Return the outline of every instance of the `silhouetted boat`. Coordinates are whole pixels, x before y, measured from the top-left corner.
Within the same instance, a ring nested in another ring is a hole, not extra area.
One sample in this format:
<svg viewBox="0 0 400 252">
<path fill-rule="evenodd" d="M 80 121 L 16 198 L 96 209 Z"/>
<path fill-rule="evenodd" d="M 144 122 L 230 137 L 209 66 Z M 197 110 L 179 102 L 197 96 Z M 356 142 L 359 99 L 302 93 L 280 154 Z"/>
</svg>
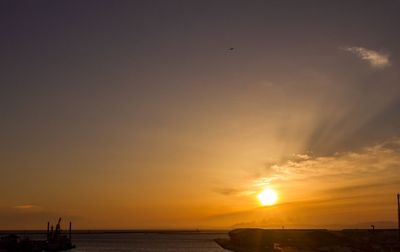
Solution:
<svg viewBox="0 0 400 252">
<path fill-rule="evenodd" d="M 72 233 L 71 228 L 71 221 L 69 227 L 69 235 L 62 234 L 61 227 L 61 218 L 59 218 L 58 222 L 55 229 L 48 223 L 47 228 L 47 240 L 34 240 L 27 238 L 21 238 L 15 234 L 11 234 L 0 238 L 0 252 L 52 252 L 69 250 L 77 247 L 72 243 L 71 238 Z"/>
</svg>

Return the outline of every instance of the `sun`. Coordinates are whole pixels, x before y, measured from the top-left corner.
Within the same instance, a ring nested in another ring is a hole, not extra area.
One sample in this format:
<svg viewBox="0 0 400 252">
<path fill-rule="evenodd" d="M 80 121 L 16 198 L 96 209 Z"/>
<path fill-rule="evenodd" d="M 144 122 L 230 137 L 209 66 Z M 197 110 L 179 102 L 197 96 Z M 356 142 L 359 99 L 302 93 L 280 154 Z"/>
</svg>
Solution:
<svg viewBox="0 0 400 252">
<path fill-rule="evenodd" d="M 265 189 L 265 190 L 261 192 L 258 194 L 258 198 L 261 204 L 261 205 L 266 206 L 274 205 L 277 201 L 278 200 L 278 196 L 276 192 L 274 190 L 270 189 Z"/>
</svg>

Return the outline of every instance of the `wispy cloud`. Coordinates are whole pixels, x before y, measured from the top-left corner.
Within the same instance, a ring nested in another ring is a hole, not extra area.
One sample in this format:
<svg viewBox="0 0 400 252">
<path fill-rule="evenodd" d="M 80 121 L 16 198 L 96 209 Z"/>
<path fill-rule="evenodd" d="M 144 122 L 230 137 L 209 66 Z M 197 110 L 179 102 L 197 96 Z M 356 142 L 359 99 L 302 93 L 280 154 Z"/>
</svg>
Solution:
<svg viewBox="0 0 400 252">
<path fill-rule="evenodd" d="M 394 171 L 400 167 L 400 139 L 396 138 L 381 143 L 366 147 L 358 151 L 350 152 L 337 153 L 331 156 L 314 157 L 307 155 L 296 155 L 294 159 L 291 159 L 280 164 L 274 164 L 268 168 L 268 181 L 278 180 L 282 181 L 298 179 L 307 179 L 313 177 L 336 176 L 351 176 L 364 177 L 370 174 L 375 176 L 378 172 L 382 175 L 385 172 Z"/>
<path fill-rule="evenodd" d="M 32 204 L 22 204 L 24 205 L 20 205 L 14 206 L 14 208 L 23 210 L 32 209 L 37 209 L 41 208 L 37 206 Z"/>
<path fill-rule="evenodd" d="M 294 155 L 292 159 L 289 159 L 266 167 L 265 173 L 260 175 L 249 183 L 248 188 L 253 190 L 253 195 L 266 187 L 276 188 L 286 198 L 283 202 L 296 200 L 305 198 L 314 199 L 322 199 L 336 197 L 341 197 L 344 195 L 357 197 L 368 196 L 372 200 L 377 200 L 375 194 L 380 193 L 379 199 L 387 200 L 380 205 L 390 207 L 390 196 L 397 192 L 400 181 L 400 175 L 398 171 L 400 168 L 400 138 L 394 138 L 376 144 L 367 146 L 356 151 L 351 151 L 322 156 L 304 155 Z M 301 190 L 293 190 L 293 188 L 301 188 Z"/>
<path fill-rule="evenodd" d="M 240 189 L 244 191 L 253 191 L 254 195 L 265 187 L 270 187 L 278 192 L 280 199 L 276 206 L 266 208 L 261 207 L 240 211 L 235 211 L 213 216 L 212 221 L 224 223 L 233 223 L 243 222 L 238 226 L 251 226 L 276 227 L 285 226 L 306 228 L 311 227 L 344 227 L 348 225 L 354 227 L 359 223 L 378 221 L 391 221 L 391 213 L 395 208 L 394 199 L 400 185 L 400 138 L 393 138 L 374 144 L 368 145 L 358 150 L 336 153 L 329 155 L 317 156 L 311 153 L 294 155 L 290 158 L 274 164 L 267 164 L 264 174 L 260 174 L 246 186 Z M 218 192 L 231 197 L 240 195 L 236 191 L 226 189 Z M 384 227 L 383 222 L 379 222 L 379 226 Z M 349 212 L 358 213 L 350 216 Z"/>
<path fill-rule="evenodd" d="M 389 55 L 389 54 L 381 52 L 379 52 L 365 48 L 361 47 L 343 47 L 340 49 L 350 52 L 354 54 L 363 60 L 367 61 L 372 67 L 381 68 L 385 67 L 390 66 Z"/>
</svg>

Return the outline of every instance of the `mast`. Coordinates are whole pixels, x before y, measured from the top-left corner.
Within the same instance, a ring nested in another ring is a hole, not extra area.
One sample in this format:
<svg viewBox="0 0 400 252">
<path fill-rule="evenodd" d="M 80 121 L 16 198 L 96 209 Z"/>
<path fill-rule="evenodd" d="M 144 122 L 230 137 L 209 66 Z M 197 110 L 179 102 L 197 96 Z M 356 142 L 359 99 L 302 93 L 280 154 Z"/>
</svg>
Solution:
<svg viewBox="0 0 400 252">
<path fill-rule="evenodd" d="M 398 192 L 397 197 L 397 205 L 398 221 L 398 238 L 400 242 L 400 195 Z"/>
<path fill-rule="evenodd" d="M 72 230 L 72 223 L 70 220 L 69 225 L 69 238 L 71 242 Z"/>
</svg>

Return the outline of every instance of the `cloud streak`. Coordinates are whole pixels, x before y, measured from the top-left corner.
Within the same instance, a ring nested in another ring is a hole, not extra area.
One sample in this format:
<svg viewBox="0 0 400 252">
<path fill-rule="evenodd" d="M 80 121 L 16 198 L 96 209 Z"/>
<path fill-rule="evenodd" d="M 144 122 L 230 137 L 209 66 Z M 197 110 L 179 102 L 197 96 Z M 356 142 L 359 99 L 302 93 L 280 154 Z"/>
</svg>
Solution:
<svg viewBox="0 0 400 252">
<path fill-rule="evenodd" d="M 282 197 L 277 206 L 255 208 L 244 211 L 234 211 L 219 215 L 213 216 L 211 220 L 234 224 L 240 222 L 239 226 L 251 226 L 274 227 L 286 226 L 306 228 L 311 227 L 350 227 L 357 227 L 357 223 L 371 223 L 376 221 L 380 227 L 391 224 L 395 209 L 395 197 L 400 184 L 400 138 L 393 138 L 369 145 L 357 150 L 337 153 L 330 155 L 316 156 L 311 153 L 294 155 L 290 158 L 277 163 L 266 166 L 265 172 L 252 181 L 247 189 L 255 194 L 265 187 L 275 188 Z M 232 191 L 227 190 L 229 197 Z M 357 213 L 350 216 L 349 213 Z"/>
<path fill-rule="evenodd" d="M 372 67 L 378 68 L 382 68 L 390 66 L 389 55 L 389 54 L 381 52 L 379 52 L 365 48 L 361 47 L 343 47 L 342 49 L 351 53 L 355 55 L 361 59 L 368 62 Z"/>
<path fill-rule="evenodd" d="M 14 206 L 14 208 L 19 209 L 25 210 L 30 209 L 37 209 L 41 208 L 35 205 L 29 204 L 23 204 L 25 205 L 20 205 Z"/>
<path fill-rule="evenodd" d="M 370 145 L 356 151 L 342 152 L 324 156 L 302 155 L 295 155 L 290 159 L 282 162 L 267 166 L 264 174 L 253 181 L 252 184 L 255 192 L 269 186 L 277 187 L 289 194 L 293 195 L 300 193 L 297 191 L 293 192 L 293 188 L 302 188 L 303 194 L 295 196 L 300 198 L 306 195 L 308 197 L 323 198 L 335 196 L 352 195 L 357 197 L 363 195 L 372 195 L 378 193 L 388 196 L 397 191 L 397 188 L 400 184 L 400 175 L 398 171 L 400 168 L 400 138 L 394 138 L 376 144 Z"/>
<path fill-rule="evenodd" d="M 303 179 L 313 177 L 354 175 L 356 176 L 380 173 L 391 171 L 400 167 L 400 139 L 396 138 L 381 143 L 366 147 L 356 152 L 351 152 L 335 153 L 334 155 L 330 156 L 313 157 L 308 155 L 297 155 L 293 158 L 280 164 L 275 164 L 267 168 L 270 175 L 269 177 L 269 181 L 278 180 L 286 181 L 284 180 Z"/>
</svg>

